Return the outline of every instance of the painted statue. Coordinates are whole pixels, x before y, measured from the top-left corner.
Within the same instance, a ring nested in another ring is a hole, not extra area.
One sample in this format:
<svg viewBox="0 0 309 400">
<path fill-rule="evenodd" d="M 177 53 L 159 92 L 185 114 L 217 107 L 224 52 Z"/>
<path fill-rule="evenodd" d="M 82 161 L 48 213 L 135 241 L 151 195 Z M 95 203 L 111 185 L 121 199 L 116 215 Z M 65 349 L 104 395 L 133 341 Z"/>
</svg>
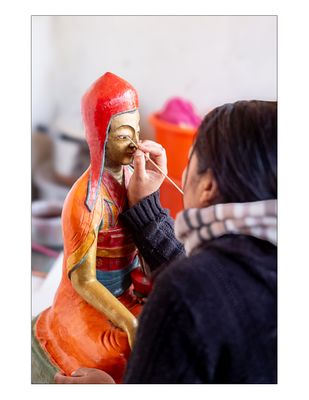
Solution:
<svg viewBox="0 0 309 400">
<path fill-rule="evenodd" d="M 136 143 L 139 139 L 139 118 L 137 93 L 129 83 L 111 73 L 106 73 L 95 82 L 82 98 L 82 115 L 88 144 L 90 151 L 91 165 L 73 186 L 64 203 L 62 218 L 64 245 L 64 256 L 62 280 L 56 293 L 52 306 L 40 314 L 33 323 L 32 365 L 33 383 L 52 383 L 55 372 L 60 370 L 68 375 L 80 367 L 86 367 L 102 369 L 112 375 L 116 382 L 121 381 L 134 340 L 137 326 L 137 316 L 141 312 L 142 304 L 134 289 L 147 295 L 151 286 L 141 271 L 137 250 L 130 234 L 122 224 L 119 215 L 127 206 L 126 190 L 132 171 L 131 165 L 136 148 L 128 136 Z"/>
</svg>

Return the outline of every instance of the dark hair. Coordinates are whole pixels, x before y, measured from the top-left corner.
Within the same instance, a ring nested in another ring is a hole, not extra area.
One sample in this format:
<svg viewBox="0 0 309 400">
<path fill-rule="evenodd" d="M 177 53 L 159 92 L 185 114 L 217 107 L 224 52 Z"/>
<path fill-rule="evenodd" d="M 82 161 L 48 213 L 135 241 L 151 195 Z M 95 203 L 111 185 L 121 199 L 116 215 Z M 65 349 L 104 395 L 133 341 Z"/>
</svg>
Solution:
<svg viewBox="0 0 309 400">
<path fill-rule="evenodd" d="M 277 198 L 277 102 L 259 101 L 240 101 L 218 107 L 206 115 L 199 128 L 194 148 L 198 161 L 198 173 L 203 174 L 208 168 L 212 170 L 218 184 L 221 202 L 247 202 Z"/>
</svg>

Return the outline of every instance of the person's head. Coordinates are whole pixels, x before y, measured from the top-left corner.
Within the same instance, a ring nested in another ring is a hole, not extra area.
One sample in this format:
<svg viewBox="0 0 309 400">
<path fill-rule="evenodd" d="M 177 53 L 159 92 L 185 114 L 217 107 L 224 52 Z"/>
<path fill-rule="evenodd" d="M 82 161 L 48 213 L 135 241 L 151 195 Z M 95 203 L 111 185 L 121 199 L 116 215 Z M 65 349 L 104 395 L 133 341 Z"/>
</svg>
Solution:
<svg viewBox="0 0 309 400">
<path fill-rule="evenodd" d="M 140 118 L 138 109 L 133 112 L 129 112 L 118 115 L 112 118 L 108 135 L 108 140 L 106 146 L 105 165 L 109 166 L 129 165 L 133 160 L 133 155 L 136 149 L 136 148 L 130 139 L 137 143 L 139 140 L 140 129 L 139 124 Z"/>
<path fill-rule="evenodd" d="M 226 104 L 215 109 L 206 115 L 199 128 L 196 139 L 191 151 L 188 165 L 183 175 L 184 201 L 184 208 L 205 207 L 218 203 L 247 202 L 277 198 L 277 103 L 265 101 L 239 101 L 232 104 Z"/>
</svg>

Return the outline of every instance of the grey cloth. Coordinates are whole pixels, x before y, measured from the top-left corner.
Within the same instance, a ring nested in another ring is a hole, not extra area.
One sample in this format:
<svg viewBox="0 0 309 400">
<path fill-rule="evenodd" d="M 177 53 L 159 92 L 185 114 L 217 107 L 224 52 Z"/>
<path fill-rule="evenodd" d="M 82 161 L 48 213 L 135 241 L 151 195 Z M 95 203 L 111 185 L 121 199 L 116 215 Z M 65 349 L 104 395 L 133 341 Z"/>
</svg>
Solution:
<svg viewBox="0 0 309 400">
<path fill-rule="evenodd" d="M 206 241 L 228 234 L 242 234 L 251 236 L 268 241 L 277 246 L 277 199 L 272 200 L 268 200 L 244 203 L 235 203 L 219 204 L 205 208 L 196 208 L 188 209 L 178 213 L 175 223 L 175 233 L 178 240 L 183 243 L 188 257 Z"/>
</svg>

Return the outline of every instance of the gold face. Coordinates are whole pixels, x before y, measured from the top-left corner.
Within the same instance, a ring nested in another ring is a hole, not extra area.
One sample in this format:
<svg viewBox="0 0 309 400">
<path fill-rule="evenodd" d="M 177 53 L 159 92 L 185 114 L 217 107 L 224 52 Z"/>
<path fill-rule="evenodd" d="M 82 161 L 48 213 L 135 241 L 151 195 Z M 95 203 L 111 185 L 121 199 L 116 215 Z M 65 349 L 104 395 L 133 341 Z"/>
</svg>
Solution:
<svg viewBox="0 0 309 400">
<path fill-rule="evenodd" d="M 111 122 L 108 140 L 106 146 L 106 154 L 105 159 L 106 165 L 115 167 L 117 166 L 130 164 L 133 160 L 133 155 L 136 149 L 133 143 L 128 138 L 132 139 L 135 143 L 139 141 L 140 128 L 139 125 L 140 118 L 138 110 L 132 112 L 124 113 L 114 117 Z"/>
</svg>

